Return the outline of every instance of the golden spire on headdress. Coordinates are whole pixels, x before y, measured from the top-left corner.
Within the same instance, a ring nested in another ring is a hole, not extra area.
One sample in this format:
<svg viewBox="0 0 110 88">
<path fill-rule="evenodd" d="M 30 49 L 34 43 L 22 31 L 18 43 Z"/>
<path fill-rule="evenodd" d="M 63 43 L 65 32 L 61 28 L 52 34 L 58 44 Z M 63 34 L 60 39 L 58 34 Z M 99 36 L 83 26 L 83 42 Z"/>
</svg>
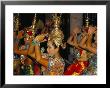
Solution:
<svg viewBox="0 0 110 88">
<path fill-rule="evenodd" d="M 35 13 L 32 23 L 32 29 L 35 30 L 36 20 L 36 13 Z"/>
<path fill-rule="evenodd" d="M 20 26 L 19 17 L 19 12 L 16 17 L 15 15 L 14 18 L 14 24 L 16 32 L 18 29 L 19 31 L 19 24 Z"/>
<path fill-rule="evenodd" d="M 32 29 L 28 31 L 27 30 L 26 36 L 27 40 L 29 38 L 34 38 L 35 34 L 35 30 L 36 22 L 36 12 L 35 14 L 32 21 L 32 25 L 31 26 L 26 28 L 27 29 Z"/>
<path fill-rule="evenodd" d="M 49 40 L 53 41 L 57 47 L 58 47 L 63 44 L 63 41 L 64 37 L 63 32 L 62 32 L 60 27 L 61 21 L 61 15 L 59 16 L 58 17 L 56 12 L 54 16 L 53 15 L 54 27 L 51 33 L 50 32 Z"/>
<path fill-rule="evenodd" d="M 35 13 L 32 23 L 32 34 L 33 38 L 35 34 L 35 30 L 36 22 L 36 13 Z"/>
<path fill-rule="evenodd" d="M 86 21 L 86 25 L 84 26 L 89 27 L 89 19 L 88 14 L 87 12 L 87 16 L 85 20 Z"/>
</svg>

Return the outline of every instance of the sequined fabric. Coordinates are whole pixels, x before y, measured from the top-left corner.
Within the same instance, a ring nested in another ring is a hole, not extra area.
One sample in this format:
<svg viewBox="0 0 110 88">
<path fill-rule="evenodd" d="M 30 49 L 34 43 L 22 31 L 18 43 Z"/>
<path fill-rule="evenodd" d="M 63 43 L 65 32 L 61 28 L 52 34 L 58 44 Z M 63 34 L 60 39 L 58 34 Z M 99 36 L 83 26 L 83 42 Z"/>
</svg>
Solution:
<svg viewBox="0 0 110 88">
<path fill-rule="evenodd" d="M 33 66 L 31 65 L 22 65 L 21 68 L 21 73 L 19 74 L 24 75 L 34 75 L 33 68 Z"/>
<path fill-rule="evenodd" d="M 89 59 L 89 67 L 88 65 L 87 69 L 84 70 L 83 75 L 97 75 L 97 56 L 95 55 L 93 56 Z"/>
<path fill-rule="evenodd" d="M 56 58 L 52 59 L 54 58 L 49 58 L 48 67 L 49 68 L 42 67 L 43 75 L 63 75 L 64 71 L 64 68 L 65 64 L 63 58 L 58 59 Z"/>
<path fill-rule="evenodd" d="M 81 75 L 83 71 L 88 65 L 89 64 L 88 61 L 75 61 L 75 63 L 71 64 L 67 69 L 64 74 L 65 75 Z"/>
</svg>

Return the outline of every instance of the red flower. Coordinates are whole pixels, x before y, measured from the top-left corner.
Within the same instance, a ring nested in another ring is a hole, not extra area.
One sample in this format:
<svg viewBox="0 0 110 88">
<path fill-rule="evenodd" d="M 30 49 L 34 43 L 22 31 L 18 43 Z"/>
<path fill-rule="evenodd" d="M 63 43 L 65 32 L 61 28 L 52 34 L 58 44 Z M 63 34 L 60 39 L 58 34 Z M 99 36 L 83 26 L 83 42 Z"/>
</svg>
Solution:
<svg viewBox="0 0 110 88">
<path fill-rule="evenodd" d="M 32 36 L 32 31 L 28 31 L 27 34 L 30 36 Z"/>
</svg>

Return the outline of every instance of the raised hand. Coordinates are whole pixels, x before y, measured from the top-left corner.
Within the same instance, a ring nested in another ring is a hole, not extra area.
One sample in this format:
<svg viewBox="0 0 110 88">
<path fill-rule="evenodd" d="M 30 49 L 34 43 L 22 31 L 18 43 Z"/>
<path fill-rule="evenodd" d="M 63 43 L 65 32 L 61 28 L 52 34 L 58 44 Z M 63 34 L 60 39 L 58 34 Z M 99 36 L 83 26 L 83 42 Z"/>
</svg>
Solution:
<svg viewBox="0 0 110 88">
<path fill-rule="evenodd" d="M 88 34 L 92 34 L 96 32 L 96 27 L 94 27 L 90 26 L 88 32 Z"/>
<path fill-rule="evenodd" d="M 19 31 L 17 37 L 19 39 L 21 39 L 23 36 L 23 31 Z"/>
<path fill-rule="evenodd" d="M 45 38 L 45 36 L 49 35 L 47 34 L 42 34 L 40 35 L 39 35 L 35 37 L 35 41 L 37 41 L 41 42 L 46 41 Z"/>
</svg>

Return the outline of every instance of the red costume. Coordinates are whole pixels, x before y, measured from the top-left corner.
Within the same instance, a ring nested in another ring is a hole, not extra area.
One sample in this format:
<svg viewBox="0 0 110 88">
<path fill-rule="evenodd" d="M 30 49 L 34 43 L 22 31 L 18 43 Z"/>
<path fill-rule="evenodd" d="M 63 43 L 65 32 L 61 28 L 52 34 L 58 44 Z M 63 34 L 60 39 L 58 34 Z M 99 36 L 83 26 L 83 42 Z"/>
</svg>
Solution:
<svg viewBox="0 0 110 88">
<path fill-rule="evenodd" d="M 36 63 L 34 66 L 34 75 L 40 75 L 40 69 Z"/>
<path fill-rule="evenodd" d="M 83 71 L 88 65 L 89 64 L 88 61 L 77 61 L 79 60 L 75 61 L 75 63 L 70 65 L 64 73 L 64 75 L 81 75 Z"/>
</svg>

